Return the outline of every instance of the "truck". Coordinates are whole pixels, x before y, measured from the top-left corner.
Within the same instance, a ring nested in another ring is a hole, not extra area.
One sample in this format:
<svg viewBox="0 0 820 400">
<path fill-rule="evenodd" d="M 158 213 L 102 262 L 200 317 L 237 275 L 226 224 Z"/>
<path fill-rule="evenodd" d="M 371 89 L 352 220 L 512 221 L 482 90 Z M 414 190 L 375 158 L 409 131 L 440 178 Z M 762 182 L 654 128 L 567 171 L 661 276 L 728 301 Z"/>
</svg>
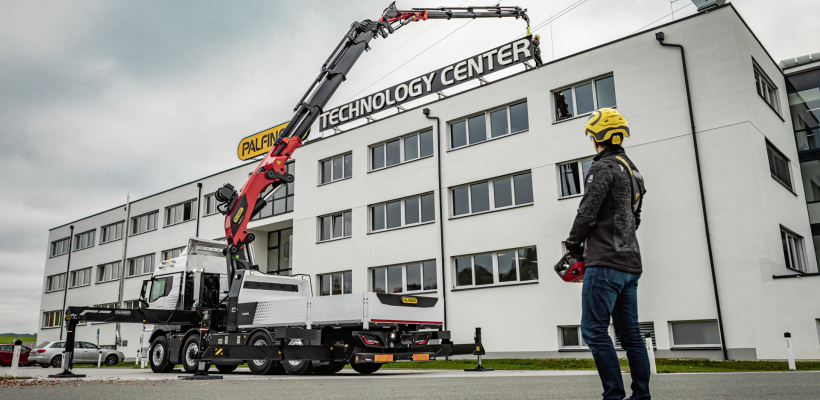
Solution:
<svg viewBox="0 0 820 400">
<path fill-rule="evenodd" d="M 449 331 L 444 329 L 444 299 L 433 297 L 368 292 L 324 297 L 313 297 L 311 277 L 307 275 L 281 276 L 262 272 L 254 262 L 252 246 L 255 236 L 247 227 L 249 220 L 266 206 L 267 200 L 282 184 L 294 182 L 295 177 L 286 171 L 286 163 L 307 138 L 311 127 L 359 57 L 368 49 L 371 39 L 385 38 L 407 24 L 430 19 L 519 18 L 530 24 L 525 9 L 512 6 L 415 8 L 400 11 L 393 2 L 383 12 L 379 20 L 355 21 L 322 67 L 319 75 L 294 108 L 294 115 L 240 190 L 227 183 L 216 191 L 217 208 L 225 217 L 226 243 L 193 237 L 179 257 L 162 261 L 142 287 L 139 309 L 117 309 L 69 306 L 64 315 L 68 324 L 64 372 L 55 376 L 77 376 L 70 372 L 76 325 L 82 321 L 127 323 L 142 323 L 141 353 L 155 373 L 167 373 L 180 363 L 187 372 L 203 377 L 212 365 L 222 372 L 230 372 L 245 362 L 254 374 L 332 374 L 347 366 L 362 374 L 374 373 L 385 363 L 429 361 L 458 354 L 485 354 L 478 332 L 474 344 L 452 344 Z"/>
</svg>

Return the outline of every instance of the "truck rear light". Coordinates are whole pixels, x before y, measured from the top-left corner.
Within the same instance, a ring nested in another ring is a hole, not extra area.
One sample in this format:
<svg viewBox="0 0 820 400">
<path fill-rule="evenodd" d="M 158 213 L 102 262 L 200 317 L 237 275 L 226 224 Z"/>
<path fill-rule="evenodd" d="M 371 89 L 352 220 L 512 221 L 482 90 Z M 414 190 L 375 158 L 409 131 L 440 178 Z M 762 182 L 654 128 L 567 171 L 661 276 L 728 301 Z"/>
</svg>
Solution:
<svg viewBox="0 0 820 400">
<path fill-rule="evenodd" d="M 360 335 L 361 338 L 366 345 L 376 346 L 380 345 L 379 339 L 377 337 L 366 335 Z"/>
<path fill-rule="evenodd" d="M 38 353 L 44 353 L 47 351 L 44 349 L 39 349 L 35 351 Z"/>
<path fill-rule="evenodd" d="M 426 345 L 430 338 L 430 336 L 425 336 L 421 338 L 419 338 L 412 344 L 417 345 Z"/>
</svg>

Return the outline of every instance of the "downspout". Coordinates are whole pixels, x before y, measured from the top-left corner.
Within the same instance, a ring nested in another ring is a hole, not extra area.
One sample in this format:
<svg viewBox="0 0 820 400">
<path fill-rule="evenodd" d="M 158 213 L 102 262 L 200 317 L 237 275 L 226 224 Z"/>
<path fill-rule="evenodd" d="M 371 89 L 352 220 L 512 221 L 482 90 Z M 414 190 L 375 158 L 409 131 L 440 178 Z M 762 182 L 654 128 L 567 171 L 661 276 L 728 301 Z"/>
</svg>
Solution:
<svg viewBox="0 0 820 400">
<path fill-rule="evenodd" d="M 202 183 L 197 183 L 198 190 L 197 203 L 197 211 L 196 230 L 195 237 L 199 238 L 200 216 L 201 199 L 202 187 Z"/>
<path fill-rule="evenodd" d="M 127 196 L 126 207 L 126 216 L 123 229 L 123 243 L 120 272 L 120 277 L 117 308 L 121 308 L 123 300 L 124 281 L 126 268 L 127 247 L 127 243 L 129 235 L 130 211 L 130 192 Z M 119 346 L 121 342 L 121 338 L 120 329 L 121 325 L 117 321 L 115 329 L 115 342 L 114 349 L 116 350 Z"/>
<path fill-rule="evenodd" d="M 72 252 L 73 246 L 73 235 L 74 227 L 72 224 L 70 227 L 69 245 L 69 249 L 66 269 L 65 278 L 64 297 L 62 307 L 62 318 L 65 322 L 65 316 L 67 296 L 68 289 L 69 285 L 70 270 L 70 260 Z M 60 335 L 59 339 L 62 340 L 63 330 L 64 323 L 61 320 L 61 325 Z"/>
<path fill-rule="evenodd" d="M 665 38 L 663 32 L 657 32 L 655 35 L 656 40 L 663 46 L 672 47 L 676 47 L 680 49 L 685 84 L 694 150 L 696 164 L 703 217 L 713 286 L 716 304 L 721 344 L 724 360 L 729 360 L 724 332 L 721 309 L 711 242 L 705 200 L 699 156 L 696 132 L 695 126 L 686 65 L 684 49 L 683 45 L 673 44 L 667 44 L 663 42 Z"/>
<path fill-rule="evenodd" d="M 441 267 L 442 298 L 444 306 L 443 330 L 447 330 L 447 310 L 446 293 L 447 289 L 446 280 L 446 266 L 444 240 L 444 220 L 442 176 L 441 167 L 441 142 L 440 121 L 438 117 L 430 117 L 430 108 L 424 108 L 423 112 L 427 119 L 436 119 L 436 140 L 437 144 L 436 148 L 438 180 L 439 217 L 440 237 Z"/>
</svg>

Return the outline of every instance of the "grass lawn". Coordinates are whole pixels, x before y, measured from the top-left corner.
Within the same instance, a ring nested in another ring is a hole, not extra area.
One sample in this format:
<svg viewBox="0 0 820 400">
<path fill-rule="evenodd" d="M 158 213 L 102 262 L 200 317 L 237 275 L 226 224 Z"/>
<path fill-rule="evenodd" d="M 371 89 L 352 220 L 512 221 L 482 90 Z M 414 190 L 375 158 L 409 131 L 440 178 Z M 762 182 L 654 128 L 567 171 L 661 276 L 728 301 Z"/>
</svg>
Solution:
<svg viewBox="0 0 820 400">
<path fill-rule="evenodd" d="M 0 336 L 0 344 L 11 344 L 15 337 L 13 336 Z M 30 342 L 36 342 L 36 337 L 18 337 L 21 341 L 25 343 Z"/>
</svg>

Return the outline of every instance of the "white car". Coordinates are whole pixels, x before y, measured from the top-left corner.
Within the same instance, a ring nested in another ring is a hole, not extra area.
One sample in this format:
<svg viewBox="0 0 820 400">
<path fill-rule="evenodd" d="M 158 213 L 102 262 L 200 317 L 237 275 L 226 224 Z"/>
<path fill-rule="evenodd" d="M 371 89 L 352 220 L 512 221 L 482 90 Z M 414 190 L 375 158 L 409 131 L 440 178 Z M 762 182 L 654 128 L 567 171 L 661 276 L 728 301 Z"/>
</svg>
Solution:
<svg viewBox="0 0 820 400">
<path fill-rule="evenodd" d="M 115 365 L 124 360 L 125 356 L 121 351 L 101 348 L 92 343 L 80 341 L 76 341 L 74 352 L 74 364 L 97 364 L 100 351 L 102 351 L 102 362 L 106 365 Z M 56 368 L 61 368 L 62 364 L 62 356 L 65 350 L 66 341 L 53 341 L 39 343 L 36 348 L 32 350 L 29 356 L 29 363 L 36 363 L 45 368 L 52 366 Z"/>
</svg>

